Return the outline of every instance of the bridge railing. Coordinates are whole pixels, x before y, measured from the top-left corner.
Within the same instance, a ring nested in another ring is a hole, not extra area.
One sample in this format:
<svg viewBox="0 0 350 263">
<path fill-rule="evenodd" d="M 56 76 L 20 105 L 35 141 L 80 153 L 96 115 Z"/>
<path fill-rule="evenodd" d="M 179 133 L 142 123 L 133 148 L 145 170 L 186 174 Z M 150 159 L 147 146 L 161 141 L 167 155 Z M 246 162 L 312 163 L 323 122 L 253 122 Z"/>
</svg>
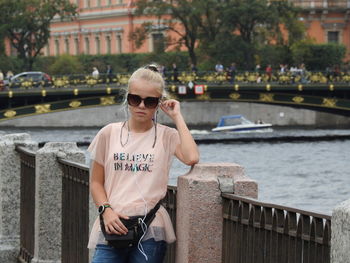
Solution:
<svg viewBox="0 0 350 263">
<path fill-rule="evenodd" d="M 275 70 L 271 73 L 267 73 L 263 70 L 255 71 L 250 71 L 240 70 L 235 72 L 223 71 L 225 72 L 205 71 L 192 72 L 186 71 L 181 71 L 175 76 L 170 70 L 163 74 L 165 80 L 167 84 L 181 84 L 192 82 L 204 84 L 247 83 L 300 84 L 316 83 L 320 84 L 335 83 L 350 83 L 350 72 L 346 71 L 311 71 L 299 70 L 282 72 Z M 69 88 L 86 87 L 113 86 L 126 85 L 132 73 L 125 72 L 123 73 L 116 73 L 110 76 L 101 73 L 97 79 L 89 75 L 82 74 L 68 75 L 61 75 L 53 76 L 51 83 L 44 83 L 41 81 L 36 81 L 29 79 L 24 79 L 11 83 L 6 86 L 1 87 L 0 91 L 7 90 L 41 88 Z"/>
<path fill-rule="evenodd" d="M 21 170 L 20 183 L 20 250 L 18 258 L 20 262 L 31 262 L 34 255 L 34 245 L 35 211 L 35 152 L 29 150 L 21 146 L 17 146 L 16 150 L 20 155 Z"/>
<path fill-rule="evenodd" d="M 241 197 L 230 194 L 223 194 L 223 214 L 224 220 L 223 243 L 223 262 L 230 262 L 241 263 L 248 262 L 252 263 L 267 262 L 274 263 L 283 262 L 326 263 L 330 263 L 331 216 L 329 216 L 296 209 L 277 205 L 260 202 L 256 200 Z"/>
</svg>

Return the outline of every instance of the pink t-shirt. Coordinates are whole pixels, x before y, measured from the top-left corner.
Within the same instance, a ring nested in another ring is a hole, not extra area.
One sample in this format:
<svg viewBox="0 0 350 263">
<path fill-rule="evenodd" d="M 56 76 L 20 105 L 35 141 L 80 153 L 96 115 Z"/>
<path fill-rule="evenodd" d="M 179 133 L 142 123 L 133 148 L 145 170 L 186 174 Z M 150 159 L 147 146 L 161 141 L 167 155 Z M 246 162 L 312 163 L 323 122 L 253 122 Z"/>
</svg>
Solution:
<svg viewBox="0 0 350 263">
<path fill-rule="evenodd" d="M 126 124 L 121 134 L 123 123 L 112 123 L 101 129 L 95 137 L 88 149 L 91 154 L 91 159 L 104 166 L 105 180 L 105 188 L 108 200 L 111 205 L 113 210 L 128 216 L 140 215 L 144 215 L 146 210 L 149 211 L 157 204 L 157 202 L 165 197 L 167 190 L 169 171 L 176 147 L 180 141 L 177 130 L 157 123 L 157 135 L 155 147 L 152 148 L 155 137 L 155 128 L 153 127 L 146 132 L 140 133 L 129 132 Z M 175 238 L 174 230 L 169 216 L 165 208 L 161 206 L 157 212 L 155 218 L 152 222 L 143 240 L 153 238 L 157 241 L 164 240 L 169 243 L 174 242 Z M 88 247 L 93 248 L 98 244 L 106 244 L 100 229 L 99 222 L 99 218 L 97 218 L 93 226 L 90 236 Z M 124 145 L 124 148 L 121 144 L 121 138 Z"/>
</svg>

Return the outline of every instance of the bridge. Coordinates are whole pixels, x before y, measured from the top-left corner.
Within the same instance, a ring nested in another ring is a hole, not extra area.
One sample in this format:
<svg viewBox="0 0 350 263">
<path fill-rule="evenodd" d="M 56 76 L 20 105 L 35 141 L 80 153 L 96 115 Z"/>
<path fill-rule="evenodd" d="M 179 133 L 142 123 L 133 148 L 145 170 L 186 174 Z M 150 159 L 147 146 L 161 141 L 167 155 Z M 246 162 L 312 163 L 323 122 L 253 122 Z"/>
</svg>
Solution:
<svg viewBox="0 0 350 263">
<path fill-rule="evenodd" d="M 260 76 L 255 73 L 237 74 L 233 83 L 226 74 L 218 74 L 212 73 L 199 76 L 192 73 L 181 73 L 176 82 L 172 77 L 167 77 L 167 86 L 170 96 L 181 101 L 199 101 L 248 102 L 279 105 L 329 112 L 345 116 L 350 116 L 350 78 L 345 75 L 336 79 L 327 78 L 320 73 L 315 73 L 304 78 L 294 78 L 288 75 L 277 75 L 268 80 L 265 75 Z M 6 90 L 0 91 L 0 121 L 29 116 L 60 111 L 119 104 L 123 102 L 123 94 L 130 74 L 117 74 L 110 80 L 103 75 L 99 80 L 88 78 L 81 80 L 64 77 L 54 79 L 52 85 L 47 87 L 28 81 L 23 82 L 19 88 L 10 88 Z"/>
</svg>

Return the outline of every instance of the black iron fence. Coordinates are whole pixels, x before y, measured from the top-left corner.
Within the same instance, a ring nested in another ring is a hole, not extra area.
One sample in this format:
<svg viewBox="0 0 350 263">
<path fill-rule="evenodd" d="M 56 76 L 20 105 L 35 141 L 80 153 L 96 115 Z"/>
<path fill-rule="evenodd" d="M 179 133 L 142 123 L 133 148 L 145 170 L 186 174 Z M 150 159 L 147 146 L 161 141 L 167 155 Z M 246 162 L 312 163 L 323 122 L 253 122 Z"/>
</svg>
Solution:
<svg viewBox="0 0 350 263">
<path fill-rule="evenodd" d="M 62 185 L 62 252 L 61 263 L 79 262 L 84 263 L 89 261 L 89 251 L 87 247 L 87 243 L 89 235 L 89 168 L 86 166 L 72 161 L 58 158 L 58 162 L 60 163 L 63 172 Z"/>
<path fill-rule="evenodd" d="M 175 230 L 176 232 L 176 207 L 177 187 L 175 186 L 168 186 L 168 189 L 167 194 L 163 201 L 162 205 L 165 207 L 168 212 Z M 164 263 L 175 263 L 175 254 L 176 244 L 174 243 L 168 246 L 166 255 Z"/>
<path fill-rule="evenodd" d="M 89 262 L 89 253 L 87 246 L 89 235 L 89 167 L 69 160 L 57 158 L 62 167 L 63 173 L 62 206 L 62 263 L 78 262 L 83 263 Z M 168 186 L 168 191 L 166 196 L 163 201 L 162 205 L 167 209 L 174 226 L 176 225 L 176 186 Z M 173 244 L 168 247 L 165 263 L 171 263 L 175 262 L 175 244 Z"/>
<path fill-rule="evenodd" d="M 292 263 L 329 263 L 330 261 L 331 216 L 324 215 L 262 202 L 229 194 L 223 194 L 223 215 L 224 219 L 223 236 L 223 258 L 222 262 L 239 263 L 261 263 L 265 262 L 272 263 L 279 263 L 283 262 Z"/>
<path fill-rule="evenodd" d="M 35 212 L 35 152 L 29 150 L 21 146 L 17 146 L 16 151 L 20 154 L 21 166 L 20 191 L 20 251 L 18 257 L 18 262 L 31 262 L 34 255 L 34 242 Z"/>
</svg>

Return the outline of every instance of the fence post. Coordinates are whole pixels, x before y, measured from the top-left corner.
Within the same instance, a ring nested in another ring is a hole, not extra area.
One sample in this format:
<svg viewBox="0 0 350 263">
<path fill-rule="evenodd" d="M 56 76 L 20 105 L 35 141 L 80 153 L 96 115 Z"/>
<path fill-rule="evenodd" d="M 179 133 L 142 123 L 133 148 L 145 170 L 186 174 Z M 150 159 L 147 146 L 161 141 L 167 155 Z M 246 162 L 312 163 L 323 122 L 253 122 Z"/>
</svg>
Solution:
<svg viewBox="0 0 350 263">
<path fill-rule="evenodd" d="M 340 263 L 349 262 L 350 256 L 350 249 L 349 251 L 350 245 L 350 199 L 341 203 L 335 207 L 332 213 L 331 230 L 332 228 L 331 235 L 331 263 Z"/>
<path fill-rule="evenodd" d="M 234 188 L 236 194 L 257 198 L 257 183 L 245 176 L 243 167 L 236 164 L 225 163 L 211 164 L 213 163 L 196 164 L 190 172 L 182 176 L 178 177 L 177 208 L 177 232 L 176 263 L 217 263 L 221 262 L 222 255 L 222 240 L 223 214 L 221 194 L 221 189 L 229 189 L 224 192 L 233 192 Z"/>
<path fill-rule="evenodd" d="M 16 145 L 23 145 L 33 150 L 37 148 L 37 143 L 32 141 L 29 134 L 23 133 L 15 134 L 1 135 L 0 138 L 0 262 L 17 262 L 16 256 L 18 255 L 19 251 L 20 215 L 20 170 L 21 164 L 19 155 L 15 150 Z"/>
<path fill-rule="evenodd" d="M 61 247 L 62 211 L 62 171 L 57 160 L 57 156 L 66 158 L 78 162 L 85 163 L 85 154 L 77 147 L 76 143 L 68 142 L 48 142 L 44 147 L 37 151 L 36 158 L 36 183 L 35 206 L 35 243 L 33 263 L 39 263 L 43 262 L 47 263 L 54 262 L 61 262 Z"/>
</svg>

